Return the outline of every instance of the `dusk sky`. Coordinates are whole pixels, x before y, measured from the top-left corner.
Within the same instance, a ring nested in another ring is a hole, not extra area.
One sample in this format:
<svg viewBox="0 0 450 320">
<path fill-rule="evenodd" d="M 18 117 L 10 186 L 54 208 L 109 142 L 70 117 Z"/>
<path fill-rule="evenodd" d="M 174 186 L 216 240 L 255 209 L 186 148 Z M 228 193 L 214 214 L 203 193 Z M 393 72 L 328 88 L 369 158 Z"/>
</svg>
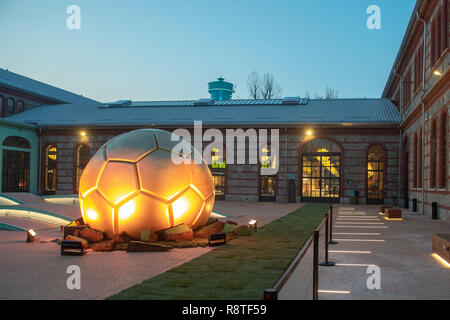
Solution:
<svg viewBox="0 0 450 320">
<path fill-rule="evenodd" d="M 207 83 L 221 76 L 237 85 L 233 98 L 248 98 L 247 77 L 253 71 L 273 73 L 283 89 L 282 96 L 304 96 L 306 92 L 322 95 L 326 86 L 338 90 L 340 98 L 380 97 L 400 45 L 415 3 L 415 0 L 347 0 L 343 1 L 321 0 L 281 0 L 277 1 L 253 0 L 166 0 L 162 1 L 88 0 L 83 1 L 47 0 L 0 0 L 0 67 L 67 90 L 104 102 L 122 99 L 143 100 L 188 100 L 208 97 Z M 66 27 L 67 7 L 73 3 L 81 8 L 81 30 L 70 30 Z M 378 5 L 381 9 L 381 30 L 369 30 L 365 24 L 369 15 L 365 12 L 369 5 Z"/>
</svg>

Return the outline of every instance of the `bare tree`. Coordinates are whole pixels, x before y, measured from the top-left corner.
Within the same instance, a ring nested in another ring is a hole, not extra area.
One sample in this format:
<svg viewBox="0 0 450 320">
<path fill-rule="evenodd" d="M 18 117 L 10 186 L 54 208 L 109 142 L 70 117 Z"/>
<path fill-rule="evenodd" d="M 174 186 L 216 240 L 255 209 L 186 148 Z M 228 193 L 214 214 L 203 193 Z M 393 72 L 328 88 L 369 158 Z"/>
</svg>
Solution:
<svg viewBox="0 0 450 320">
<path fill-rule="evenodd" d="M 325 91 L 325 99 L 337 99 L 338 97 L 338 91 L 334 89 L 332 89 L 328 86 L 326 86 Z"/>
<path fill-rule="evenodd" d="M 320 96 L 316 94 L 315 95 L 315 99 L 337 99 L 338 97 L 338 91 L 334 89 L 332 89 L 327 85 L 325 89 L 325 96 Z"/>
<path fill-rule="evenodd" d="M 262 82 L 261 95 L 263 99 L 273 99 L 280 98 L 282 90 L 280 86 L 271 73 L 266 73 L 263 75 Z"/>
<path fill-rule="evenodd" d="M 254 71 L 248 77 L 247 85 L 249 94 L 252 99 L 258 99 L 260 98 L 261 90 L 261 80 L 259 75 L 258 72 Z"/>
</svg>

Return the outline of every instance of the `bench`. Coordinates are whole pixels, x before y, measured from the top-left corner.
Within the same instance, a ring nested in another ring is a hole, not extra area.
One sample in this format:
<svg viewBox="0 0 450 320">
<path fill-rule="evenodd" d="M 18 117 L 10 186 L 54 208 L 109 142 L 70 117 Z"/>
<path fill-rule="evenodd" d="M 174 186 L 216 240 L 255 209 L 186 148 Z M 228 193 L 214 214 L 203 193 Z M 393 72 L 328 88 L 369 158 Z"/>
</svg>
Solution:
<svg viewBox="0 0 450 320">
<path fill-rule="evenodd" d="M 83 244 L 81 241 L 67 240 L 62 240 L 61 245 L 61 255 L 81 256 L 84 254 L 84 249 Z"/>
<path fill-rule="evenodd" d="M 433 234 L 432 237 L 432 251 L 438 255 L 449 263 L 450 263 L 450 234 Z"/>
<path fill-rule="evenodd" d="M 225 244 L 227 243 L 227 237 L 226 233 L 214 233 L 216 234 L 211 234 L 209 238 L 208 245 L 211 246 Z"/>
<path fill-rule="evenodd" d="M 402 217 L 402 210 L 398 208 L 391 208 L 387 209 L 386 217 L 390 219 L 401 219 Z"/>
</svg>

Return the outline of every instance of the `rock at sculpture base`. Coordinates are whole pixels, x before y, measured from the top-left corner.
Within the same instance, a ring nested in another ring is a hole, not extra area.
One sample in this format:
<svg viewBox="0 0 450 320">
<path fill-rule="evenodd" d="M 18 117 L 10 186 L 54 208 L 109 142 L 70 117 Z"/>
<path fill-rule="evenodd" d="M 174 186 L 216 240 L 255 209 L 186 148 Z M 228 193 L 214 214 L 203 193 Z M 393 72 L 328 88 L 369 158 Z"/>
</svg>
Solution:
<svg viewBox="0 0 450 320">
<path fill-rule="evenodd" d="M 195 232 L 194 237 L 197 238 L 208 238 L 212 235 L 210 234 L 218 233 L 222 232 L 225 226 L 225 222 L 217 221 L 213 223 L 200 228 Z"/>
<path fill-rule="evenodd" d="M 171 248 L 169 247 L 164 245 L 158 244 L 152 244 L 147 242 L 137 241 L 130 241 L 128 244 L 126 251 L 129 252 L 156 252 L 167 251 Z"/>
<path fill-rule="evenodd" d="M 177 242 L 181 241 L 192 240 L 193 238 L 193 232 L 191 228 L 184 224 L 180 224 L 180 225 L 167 229 L 163 230 L 157 232 L 159 242 L 160 241 L 173 241 Z"/>
<path fill-rule="evenodd" d="M 83 229 L 78 232 L 78 236 L 86 240 L 91 243 L 95 243 L 99 242 L 103 240 L 103 234 L 100 232 L 88 228 L 84 228 L 86 229 Z"/>
</svg>

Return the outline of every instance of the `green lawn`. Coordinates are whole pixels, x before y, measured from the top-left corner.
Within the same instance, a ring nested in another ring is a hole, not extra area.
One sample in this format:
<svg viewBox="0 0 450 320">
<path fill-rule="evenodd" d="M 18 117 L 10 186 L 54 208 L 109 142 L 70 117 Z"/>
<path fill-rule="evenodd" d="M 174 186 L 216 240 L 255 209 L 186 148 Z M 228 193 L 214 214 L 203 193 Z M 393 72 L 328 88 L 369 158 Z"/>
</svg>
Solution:
<svg viewBox="0 0 450 320">
<path fill-rule="evenodd" d="M 232 241 L 228 244 L 217 248 L 199 257 L 110 297 L 107 299 L 190 299 L 194 300 L 211 299 L 261 299 L 264 289 L 271 287 L 281 275 L 321 221 L 330 206 L 327 204 L 307 204 L 301 208 L 261 228 L 251 236 L 241 237 Z"/>
</svg>

